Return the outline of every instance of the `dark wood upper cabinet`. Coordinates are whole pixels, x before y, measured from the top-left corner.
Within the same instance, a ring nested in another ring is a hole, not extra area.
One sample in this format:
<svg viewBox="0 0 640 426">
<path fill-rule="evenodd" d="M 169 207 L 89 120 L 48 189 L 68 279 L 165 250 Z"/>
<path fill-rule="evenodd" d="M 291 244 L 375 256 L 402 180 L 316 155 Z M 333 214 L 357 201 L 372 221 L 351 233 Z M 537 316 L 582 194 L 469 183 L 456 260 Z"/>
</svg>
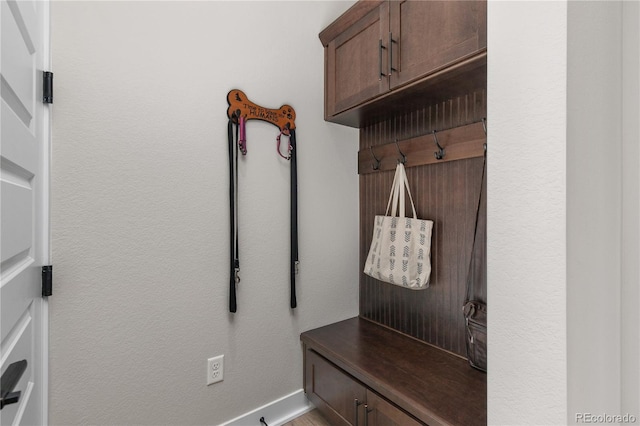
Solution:
<svg viewBox="0 0 640 426">
<path fill-rule="evenodd" d="M 444 95 L 449 96 L 466 91 L 472 85 L 486 77 L 486 1 L 464 1 L 450 0 L 430 1 L 408 0 L 389 0 L 385 1 L 359 1 L 319 35 L 325 49 L 325 120 L 357 127 L 376 119 L 380 110 L 389 111 L 400 98 L 396 92 L 402 91 L 403 102 L 410 104 L 416 99 L 440 100 Z"/>
<path fill-rule="evenodd" d="M 444 68 L 472 55 L 486 47 L 486 2 L 480 1 L 409 1 L 390 1 L 390 42 L 392 57 L 392 69 L 390 73 L 390 87 L 395 88 L 440 69 Z"/>
<path fill-rule="evenodd" d="M 387 64 L 387 55 L 382 53 L 383 48 L 381 40 L 382 35 L 386 33 L 389 26 L 389 12 L 387 3 L 383 3 L 364 16 L 353 25 L 329 42 L 326 52 L 327 56 L 326 81 L 326 114 L 330 116 L 366 101 L 388 90 L 388 81 L 386 77 L 382 77 L 381 73 L 386 74 Z"/>
</svg>

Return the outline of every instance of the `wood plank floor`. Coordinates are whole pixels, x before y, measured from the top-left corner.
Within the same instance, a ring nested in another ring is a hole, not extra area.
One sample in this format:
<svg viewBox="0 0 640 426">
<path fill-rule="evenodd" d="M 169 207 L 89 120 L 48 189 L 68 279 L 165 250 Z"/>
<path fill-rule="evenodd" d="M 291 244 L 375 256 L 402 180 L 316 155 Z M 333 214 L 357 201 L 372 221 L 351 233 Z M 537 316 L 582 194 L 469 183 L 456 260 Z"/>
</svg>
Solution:
<svg viewBox="0 0 640 426">
<path fill-rule="evenodd" d="M 317 409 L 311 411 L 284 424 L 283 426 L 332 426 L 320 413 Z"/>
</svg>

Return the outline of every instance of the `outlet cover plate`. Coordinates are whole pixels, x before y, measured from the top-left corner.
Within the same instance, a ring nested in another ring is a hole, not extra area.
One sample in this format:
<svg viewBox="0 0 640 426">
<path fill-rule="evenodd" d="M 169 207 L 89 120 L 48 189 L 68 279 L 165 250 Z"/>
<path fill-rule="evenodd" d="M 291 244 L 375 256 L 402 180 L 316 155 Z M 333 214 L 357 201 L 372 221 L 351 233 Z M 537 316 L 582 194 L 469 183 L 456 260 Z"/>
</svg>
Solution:
<svg viewBox="0 0 640 426">
<path fill-rule="evenodd" d="M 224 355 L 221 355 L 208 359 L 207 364 L 207 385 L 209 385 L 222 381 L 224 377 L 223 373 L 224 371 Z"/>
</svg>

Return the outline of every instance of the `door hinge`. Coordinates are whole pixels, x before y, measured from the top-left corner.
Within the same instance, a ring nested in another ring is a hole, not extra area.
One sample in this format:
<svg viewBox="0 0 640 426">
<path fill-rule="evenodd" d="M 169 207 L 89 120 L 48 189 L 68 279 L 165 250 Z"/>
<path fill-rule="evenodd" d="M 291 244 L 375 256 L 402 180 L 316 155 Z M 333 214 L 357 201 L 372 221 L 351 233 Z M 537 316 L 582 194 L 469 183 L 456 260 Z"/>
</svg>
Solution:
<svg viewBox="0 0 640 426">
<path fill-rule="evenodd" d="M 53 104 L 53 73 L 48 71 L 43 71 L 43 103 L 49 104 Z"/>
<path fill-rule="evenodd" d="M 44 297 L 52 295 L 52 265 L 46 265 L 42 267 L 42 296 Z"/>
</svg>

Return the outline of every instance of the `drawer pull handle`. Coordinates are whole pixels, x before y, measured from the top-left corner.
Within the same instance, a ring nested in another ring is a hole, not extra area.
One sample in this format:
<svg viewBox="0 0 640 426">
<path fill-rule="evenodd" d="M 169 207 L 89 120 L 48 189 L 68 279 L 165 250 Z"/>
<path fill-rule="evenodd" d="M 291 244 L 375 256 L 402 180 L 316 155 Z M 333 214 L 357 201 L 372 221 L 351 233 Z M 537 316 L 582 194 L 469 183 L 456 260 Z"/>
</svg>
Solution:
<svg viewBox="0 0 640 426">
<path fill-rule="evenodd" d="M 373 409 L 369 409 L 367 404 L 364 405 L 365 411 L 365 419 L 364 426 L 368 426 L 368 414 L 373 411 Z"/>
<path fill-rule="evenodd" d="M 379 81 L 381 81 L 382 77 L 386 77 L 386 75 L 383 71 L 382 61 L 383 53 L 382 54 L 383 49 L 387 49 L 386 48 L 383 44 L 382 39 L 380 39 L 379 42 Z"/>
<path fill-rule="evenodd" d="M 355 417 L 355 421 L 354 425 L 357 426 L 358 426 L 358 407 L 363 404 L 365 403 L 361 402 L 356 398 L 354 401 Z"/>
<path fill-rule="evenodd" d="M 389 74 L 387 75 L 391 76 L 393 71 L 397 71 L 397 69 L 393 67 L 393 43 L 398 43 L 393 39 L 392 35 L 392 31 L 389 34 Z"/>
</svg>

